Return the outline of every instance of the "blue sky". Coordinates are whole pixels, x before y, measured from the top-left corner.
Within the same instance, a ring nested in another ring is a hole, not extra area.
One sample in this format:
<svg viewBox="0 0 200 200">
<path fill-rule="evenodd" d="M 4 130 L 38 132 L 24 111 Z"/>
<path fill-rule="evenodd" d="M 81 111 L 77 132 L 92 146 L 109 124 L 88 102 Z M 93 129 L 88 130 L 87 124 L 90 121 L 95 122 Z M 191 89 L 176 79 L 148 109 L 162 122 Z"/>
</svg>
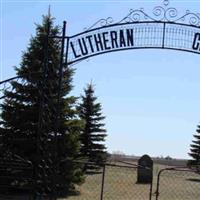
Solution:
<svg viewBox="0 0 200 200">
<path fill-rule="evenodd" d="M 141 155 L 147 153 L 152 156 L 169 155 L 176 158 L 188 158 L 189 146 L 195 132 L 197 124 L 200 122 L 200 65 L 199 67 L 200 56 L 196 54 L 166 50 L 131 50 L 101 55 L 79 63 L 75 65 L 76 71 L 74 78 L 74 89 L 72 94 L 79 95 L 82 93 L 84 87 L 92 80 L 95 85 L 96 94 L 103 107 L 103 111 L 106 116 L 106 125 L 108 136 L 106 143 L 109 152 L 111 152 L 119 150 L 131 155 Z M 52 15 L 56 18 L 55 23 L 61 25 L 63 20 L 67 20 L 67 34 L 72 35 L 83 31 L 85 27 L 89 27 L 95 22 L 101 18 L 106 18 L 110 16 L 116 21 L 121 19 L 128 14 L 129 10 L 143 7 L 149 14 L 156 5 L 162 5 L 162 1 L 158 0 L 152 1 L 78 1 L 15 1 L 3 0 L 1 3 L 1 15 L 2 19 L 1 30 L 2 37 L 1 44 L 1 65 L 0 78 L 5 79 L 16 75 L 12 67 L 19 65 L 21 59 L 22 51 L 26 50 L 31 35 L 35 33 L 35 23 L 40 23 L 42 15 L 47 13 L 49 4 L 51 7 Z M 200 9 L 200 3 L 197 1 L 171 1 L 169 6 L 176 7 L 180 14 L 184 14 L 187 9 L 198 13 Z"/>
</svg>

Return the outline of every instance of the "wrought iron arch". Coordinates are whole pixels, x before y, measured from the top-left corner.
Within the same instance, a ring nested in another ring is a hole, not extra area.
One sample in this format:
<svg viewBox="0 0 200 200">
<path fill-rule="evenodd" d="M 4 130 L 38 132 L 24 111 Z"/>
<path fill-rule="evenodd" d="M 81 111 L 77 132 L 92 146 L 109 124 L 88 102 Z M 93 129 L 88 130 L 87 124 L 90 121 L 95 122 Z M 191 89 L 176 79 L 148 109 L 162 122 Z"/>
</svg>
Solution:
<svg viewBox="0 0 200 200">
<path fill-rule="evenodd" d="M 65 37 L 67 39 L 66 52 L 66 60 L 67 64 L 74 64 L 82 60 L 95 56 L 111 52 L 134 49 L 163 49 L 176 50 L 200 54 L 200 14 L 191 12 L 188 10 L 180 16 L 177 9 L 169 6 L 169 0 L 164 0 L 163 6 L 156 6 L 153 10 L 151 14 L 146 13 L 143 8 L 134 10 L 131 9 L 129 13 L 118 22 L 114 22 L 113 18 L 109 17 L 105 19 L 100 19 L 91 26 L 80 33 L 71 36 Z"/>
<path fill-rule="evenodd" d="M 169 6 L 168 0 L 164 0 L 164 5 L 155 7 L 153 10 L 152 14 L 148 14 L 142 9 L 130 10 L 127 16 L 126 16 L 116 23 L 112 18 L 102 19 L 99 20 L 90 27 L 82 32 L 72 36 L 66 36 L 65 33 L 66 24 L 64 21 L 62 36 L 55 36 L 62 42 L 60 59 L 59 74 L 59 82 L 57 98 L 57 104 L 55 108 L 56 112 L 55 128 L 54 137 L 57 138 L 57 136 L 59 125 L 59 117 L 60 111 L 59 104 L 61 96 L 60 95 L 62 85 L 63 67 L 67 65 L 75 64 L 79 61 L 102 54 L 117 51 L 136 49 L 152 49 L 168 49 L 177 50 L 200 54 L 200 14 L 188 11 L 180 16 L 175 8 Z M 56 183 L 54 180 L 49 180 L 47 173 L 41 166 L 51 167 L 50 174 L 56 177 L 57 170 L 56 155 L 41 156 L 45 154 L 45 146 L 42 144 L 47 144 L 48 138 L 48 132 L 46 132 L 46 122 L 48 106 L 44 106 L 44 99 L 47 95 L 46 84 L 47 77 L 46 74 L 46 70 L 48 66 L 48 40 L 50 36 L 48 32 L 44 37 L 46 40 L 44 49 L 46 56 L 42 72 L 43 78 L 40 85 L 40 99 L 41 108 L 39 112 L 37 144 L 38 154 L 41 154 L 40 159 L 35 167 L 35 183 L 39 180 L 42 184 L 41 187 L 35 184 L 35 195 L 45 195 L 44 192 L 47 188 L 50 194 L 52 194 L 54 199 L 56 199 L 55 193 Z M 10 79 L 6 80 L 0 82 L 0 101 L 6 97 L 1 95 L 6 90 L 12 90 L 12 80 L 20 81 L 21 77 L 17 76 Z M 66 48 L 65 62 L 63 55 L 65 46 Z M 57 148 L 57 143 L 55 138 L 55 151 Z M 51 105 L 50 99 L 48 103 L 48 105 Z"/>
</svg>

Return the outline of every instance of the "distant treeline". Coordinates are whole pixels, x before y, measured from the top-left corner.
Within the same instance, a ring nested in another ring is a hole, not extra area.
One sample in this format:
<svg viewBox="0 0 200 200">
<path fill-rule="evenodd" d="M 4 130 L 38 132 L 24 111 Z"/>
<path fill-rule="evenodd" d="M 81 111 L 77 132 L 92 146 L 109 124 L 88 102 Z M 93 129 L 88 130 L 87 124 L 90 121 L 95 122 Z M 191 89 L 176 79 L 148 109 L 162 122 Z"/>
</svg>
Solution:
<svg viewBox="0 0 200 200">
<path fill-rule="evenodd" d="M 185 167 L 187 166 L 187 161 L 189 160 L 183 159 L 176 159 L 169 157 L 163 158 L 155 157 L 157 158 L 153 157 L 152 156 L 152 161 L 153 159 L 154 163 L 164 165 L 170 166 Z M 139 158 L 141 157 L 137 156 L 130 156 L 122 154 L 110 154 L 109 161 L 112 162 L 122 161 L 137 163 Z"/>
</svg>

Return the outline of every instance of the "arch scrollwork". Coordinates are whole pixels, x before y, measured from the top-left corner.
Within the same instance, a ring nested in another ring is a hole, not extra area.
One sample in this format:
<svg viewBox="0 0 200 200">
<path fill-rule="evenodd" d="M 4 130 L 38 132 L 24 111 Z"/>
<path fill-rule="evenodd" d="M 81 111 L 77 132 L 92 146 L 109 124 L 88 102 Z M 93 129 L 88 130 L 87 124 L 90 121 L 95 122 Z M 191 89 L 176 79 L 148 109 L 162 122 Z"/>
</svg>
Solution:
<svg viewBox="0 0 200 200">
<path fill-rule="evenodd" d="M 157 6 L 153 8 L 152 13 L 147 13 L 143 8 L 137 9 L 131 9 L 127 15 L 120 20 L 116 22 L 117 21 L 114 21 L 112 17 L 104 18 L 106 19 L 101 19 L 94 23 L 93 25 L 85 29 L 88 31 L 94 28 L 102 27 L 106 27 L 111 25 L 129 23 L 145 21 L 166 22 L 170 22 L 186 24 L 195 26 L 199 27 L 200 25 L 200 13 L 194 13 L 188 10 L 183 14 L 181 15 L 176 8 L 172 7 L 169 7 L 169 2 L 168 0 L 164 0 L 163 2 L 163 6 Z"/>
</svg>

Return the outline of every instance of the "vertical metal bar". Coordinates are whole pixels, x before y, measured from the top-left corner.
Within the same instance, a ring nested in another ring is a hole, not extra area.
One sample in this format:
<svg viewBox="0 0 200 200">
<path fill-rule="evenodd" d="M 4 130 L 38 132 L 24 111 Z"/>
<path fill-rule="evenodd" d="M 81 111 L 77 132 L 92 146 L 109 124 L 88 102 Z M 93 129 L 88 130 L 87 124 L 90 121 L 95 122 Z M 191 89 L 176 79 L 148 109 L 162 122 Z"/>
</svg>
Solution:
<svg viewBox="0 0 200 200">
<path fill-rule="evenodd" d="M 60 108 L 61 94 L 62 87 L 63 71 L 63 64 L 64 50 L 65 42 L 66 26 L 66 21 L 63 22 L 62 38 L 60 59 L 59 74 L 58 90 L 57 101 L 57 109 L 56 120 L 55 141 L 55 155 L 57 151 L 57 134 L 59 129 L 60 121 L 60 112 L 61 112 Z"/>
<path fill-rule="evenodd" d="M 66 51 L 65 62 L 65 63 L 68 68 L 68 59 L 69 45 L 69 37 L 67 37 Z"/>
<path fill-rule="evenodd" d="M 160 187 L 159 189 L 160 183 L 160 179 L 161 173 L 166 169 L 161 169 L 163 170 L 160 170 L 158 174 L 157 181 L 156 194 L 156 200 L 158 200 L 159 195 L 159 191 Z"/>
<path fill-rule="evenodd" d="M 149 200 L 151 200 L 152 196 L 152 192 L 153 180 L 153 175 L 152 178 L 150 187 Z"/>
<path fill-rule="evenodd" d="M 100 200 L 103 200 L 104 189 L 105 175 L 106 166 L 104 163 L 103 170 L 102 179 L 101 192 Z"/>
<path fill-rule="evenodd" d="M 166 47 L 165 46 L 165 35 L 166 27 L 166 23 L 164 21 L 163 29 L 163 33 L 162 44 L 162 48 Z"/>
<path fill-rule="evenodd" d="M 64 21 L 63 24 L 62 34 L 61 49 L 60 57 L 59 72 L 58 89 L 57 100 L 56 117 L 55 122 L 54 143 L 54 164 L 53 162 L 54 168 L 54 177 L 57 173 L 57 152 L 58 138 L 57 140 L 60 125 L 60 121 L 61 109 L 60 105 L 61 99 L 62 84 L 63 74 L 63 63 L 64 51 L 65 43 L 66 25 L 66 21 Z M 57 200 L 56 196 L 57 196 L 55 189 L 56 191 L 56 185 L 55 181 L 53 181 L 54 183 L 54 197 L 53 199 Z"/>
</svg>

